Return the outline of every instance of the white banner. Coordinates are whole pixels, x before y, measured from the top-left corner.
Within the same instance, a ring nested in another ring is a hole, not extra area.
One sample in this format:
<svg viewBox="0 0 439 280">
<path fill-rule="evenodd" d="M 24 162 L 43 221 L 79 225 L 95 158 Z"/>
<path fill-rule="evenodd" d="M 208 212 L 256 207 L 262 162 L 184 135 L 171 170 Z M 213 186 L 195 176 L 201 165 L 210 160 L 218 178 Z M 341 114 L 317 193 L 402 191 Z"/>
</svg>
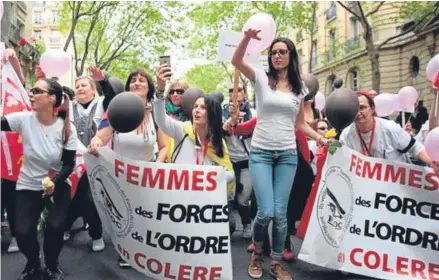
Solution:
<svg viewBox="0 0 439 280">
<path fill-rule="evenodd" d="M 226 186 L 226 174 L 221 167 L 162 164 L 151 163 L 127 159 L 115 153 L 107 147 L 103 147 L 98 157 L 88 154 L 84 154 L 93 196 L 104 227 L 110 235 L 116 249 L 123 258 L 137 270 L 154 279 L 205 279 L 226 280 L 233 279 L 231 257 Z"/>
<path fill-rule="evenodd" d="M 429 168 L 366 157 L 346 147 L 340 147 L 333 156 L 329 154 L 322 173 L 322 178 L 306 235 L 298 259 L 324 267 L 385 279 L 439 279 L 439 179 Z"/>
<path fill-rule="evenodd" d="M 218 48 L 217 57 L 217 61 L 224 62 L 230 62 L 236 49 L 244 34 L 245 33 L 233 31 L 220 30 L 219 35 Z M 263 70 L 268 72 L 268 59 L 266 55 L 254 56 L 246 55 L 245 60 L 250 64 L 255 67 Z"/>
</svg>

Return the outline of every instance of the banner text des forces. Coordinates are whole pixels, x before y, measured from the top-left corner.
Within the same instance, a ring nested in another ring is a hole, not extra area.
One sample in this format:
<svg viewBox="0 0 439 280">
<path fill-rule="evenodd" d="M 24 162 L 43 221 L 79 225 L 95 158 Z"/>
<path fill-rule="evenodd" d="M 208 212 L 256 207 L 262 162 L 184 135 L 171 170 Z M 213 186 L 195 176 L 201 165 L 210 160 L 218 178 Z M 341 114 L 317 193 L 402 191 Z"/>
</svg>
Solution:
<svg viewBox="0 0 439 280">
<path fill-rule="evenodd" d="M 206 191 L 210 192 L 217 190 L 217 185 L 218 173 L 215 171 L 206 171 L 201 168 L 199 169 L 182 170 L 175 168 L 165 169 L 145 167 L 141 168 L 137 165 L 124 163 L 122 160 L 114 159 L 114 171 L 115 177 L 122 178 L 129 184 L 144 188 L 147 188 L 172 191 L 172 190 L 197 191 L 201 192 Z"/>
<path fill-rule="evenodd" d="M 217 266 L 208 267 L 202 266 L 193 266 L 185 264 L 179 264 L 163 261 L 157 258 L 151 257 L 144 253 L 140 252 L 130 252 L 119 244 L 118 243 L 117 248 L 120 254 L 124 256 L 128 259 L 132 257 L 137 270 L 138 269 L 144 270 L 155 275 L 161 279 L 186 280 L 221 280 L 222 272 L 222 266 Z"/>
</svg>

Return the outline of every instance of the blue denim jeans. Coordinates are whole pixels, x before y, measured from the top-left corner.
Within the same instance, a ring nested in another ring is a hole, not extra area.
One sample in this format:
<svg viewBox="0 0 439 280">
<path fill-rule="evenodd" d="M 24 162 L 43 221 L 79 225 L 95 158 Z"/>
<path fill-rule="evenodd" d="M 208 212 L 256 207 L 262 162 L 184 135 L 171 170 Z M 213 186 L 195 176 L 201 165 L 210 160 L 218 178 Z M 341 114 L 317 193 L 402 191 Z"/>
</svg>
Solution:
<svg viewBox="0 0 439 280">
<path fill-rule="evenodd" d="M 263 241 L 270 221 L 274 218 L 273 225 L 272 258 L 276 260 L 281 260 L 285 242 L 287 235 L 287 206 L 297 167 L 298 159 L 296 150 L 277 151 L 273 151 L 258 149 L 252 149 L 249 158 L 249 169 L 258 207 L 256 216 L 253 227 L 253 239 L 256 249 L 262 249 Z"/>
</svg>

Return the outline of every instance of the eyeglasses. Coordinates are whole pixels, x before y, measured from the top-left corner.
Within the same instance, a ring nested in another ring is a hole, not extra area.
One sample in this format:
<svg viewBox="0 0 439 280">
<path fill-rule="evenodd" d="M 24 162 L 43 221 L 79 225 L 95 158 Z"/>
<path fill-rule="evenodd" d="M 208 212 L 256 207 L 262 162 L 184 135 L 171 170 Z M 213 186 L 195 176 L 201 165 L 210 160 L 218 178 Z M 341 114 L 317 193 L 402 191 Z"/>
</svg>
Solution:
<svg viewBox="0 0 439 280">
<path fill-rule="evenodd" d="M 360 111 L 363 111 L 369 108 L 370 108 L 370 106 L 364 105 L 360 105 L 359 108 Z"/>
<path fill-rule="evenodd" d="M 285 50 L 283 49 L 281 50 L 273 50 L 269 52 L 269 55 L 272 56 L 276 56 L 278 53 L 280 56 L 284 56 L 288 54 L 289 52 L 289 50 Z"/>
<path fill-rule="evenodd" d="M 31 89 L 30 88 L 30 92 L 35 95 L 39 94 L 48 93 L 49 93 L 49 92 L 40 88 L 36 87 Z"/>
<path fill-rule="evenodd" d="M 185 92 L 184 91 L 183 89 L 174 89 L 169 91 L 169 95 L 173 95 L 176 94 L 181 95 Z"/>
<path fill-rule="evenodd" d="M 243 90 L 243 88 L 238 88 L 238 92 L 242 92 Z M 229 89 L 229 93 L 233 93 L 234 89 L 232 88 L 233 89 Z"/>
</svg>

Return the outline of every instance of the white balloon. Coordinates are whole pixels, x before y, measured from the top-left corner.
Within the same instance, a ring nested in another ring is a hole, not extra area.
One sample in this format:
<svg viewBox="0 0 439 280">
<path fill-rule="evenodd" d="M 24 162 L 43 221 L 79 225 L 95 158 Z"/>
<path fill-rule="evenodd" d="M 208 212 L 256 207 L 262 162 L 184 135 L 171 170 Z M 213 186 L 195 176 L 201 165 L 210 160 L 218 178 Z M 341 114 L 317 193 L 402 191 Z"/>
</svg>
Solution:
<svg viewBox="0 0 439 280">
<path fill-rule="evenodd" d="M 275 22 L 273 18 L 270 14 L 262 13 L 257 13 L 250 17 L 244 25 L 242 32 L 246 31 L 250 28 L 257 30 L 260 30 L 259 36 L 262 40 L 256 40 L 252 39 L 248 44 L 247 51 L 249 54 L 256 55 L 269 47 L 273 41 L 275 37 L 276 31 L 276 26 Z"/>
<path fill-rule="evenodd" d="M 397 96 L 396 94 L 385 93 L 381 93 L 374 98 L 375 108 L 376 114 L 380 117 L 386 117 L 390 115 L 397 110 L 398 107 Z"/>
<path fill-rule="evenodd" d="M 326 100 L 324 94 L 319 91 L 318 91 L 315 96 L 314 103 L 315 101 L 315 108 L 321 111 L 322 110 L 325 108 Z"/>
<path fill-rule="evenodd" d="M 43 53 L 40 59 L 40 66 L 43 72 L 49 77 L 60 77 L 69 71 L 71 64 L 70 58 L 68 54 L 62 50 L 56 49 L 50 49 Z"/>
<path fill-rule="evenodd" d="M 439 54 L 438 54 L 434 56 L 429 62 L 426 69 L 426 73 L 428 80 L 433 81 L 433 80 L 439 72 Z"/>
</svg>

